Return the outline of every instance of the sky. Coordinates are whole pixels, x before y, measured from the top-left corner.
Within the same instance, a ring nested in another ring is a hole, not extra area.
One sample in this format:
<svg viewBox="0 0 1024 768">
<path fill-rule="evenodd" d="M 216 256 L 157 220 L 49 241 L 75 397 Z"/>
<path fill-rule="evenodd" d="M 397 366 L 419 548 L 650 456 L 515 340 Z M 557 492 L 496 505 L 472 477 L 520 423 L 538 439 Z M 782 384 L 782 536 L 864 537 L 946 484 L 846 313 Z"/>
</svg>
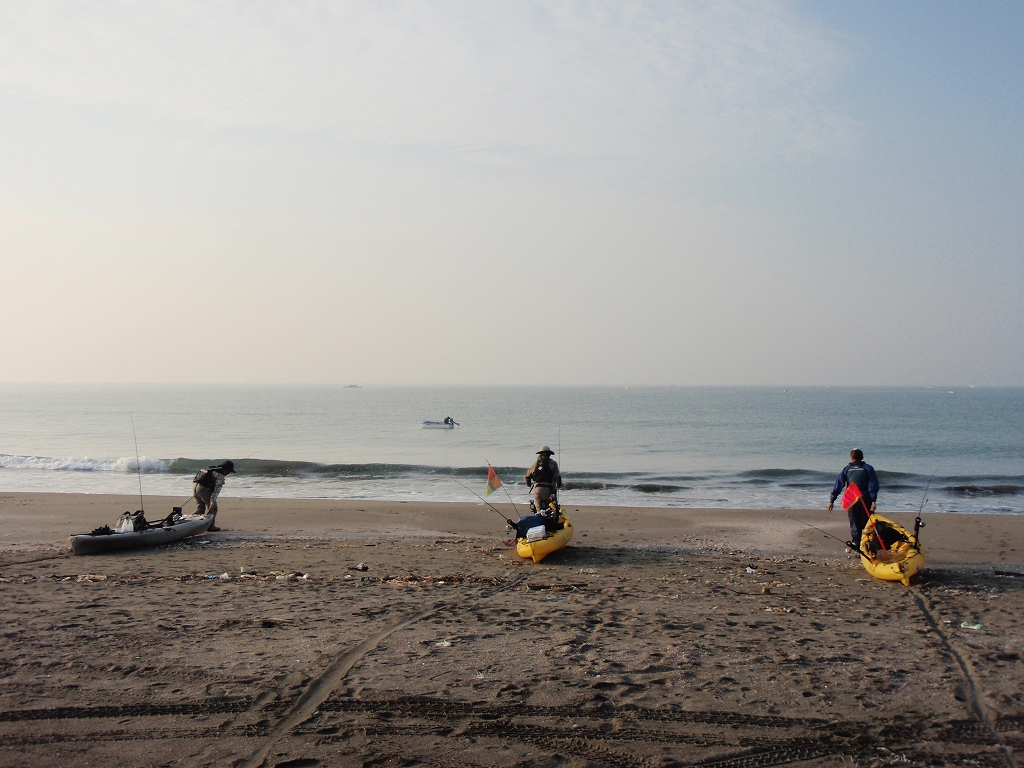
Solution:
<svg viewBox="0 0 1024 768">
<path fill-rule="evenodd" d="M 0 1 L 0 383 L 127 383 L 627 385 L 1024 385 L 1024 4 L 1017 2 L 680 2 L 264 2 Z"/>
</svg>

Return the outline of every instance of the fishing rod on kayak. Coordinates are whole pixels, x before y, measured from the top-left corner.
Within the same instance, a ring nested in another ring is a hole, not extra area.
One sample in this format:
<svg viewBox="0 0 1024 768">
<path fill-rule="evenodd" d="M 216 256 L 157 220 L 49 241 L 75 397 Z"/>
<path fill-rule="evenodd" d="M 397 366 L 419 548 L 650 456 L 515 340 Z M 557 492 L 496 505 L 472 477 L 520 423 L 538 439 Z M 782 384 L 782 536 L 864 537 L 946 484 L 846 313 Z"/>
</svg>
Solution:
<svg viewBox="0 0 1024 768">
<path fill-rule="evenodd" d="M 865 557 L 872 558 L 872 556 L 860 549 L 859 545 L 854 545 L 852 541 L 845 541 L 815 526 L 798 519 L 787 516 L 787 519 L 793 520 L 797 522 L 805 525 L 813 529 L 818 531 L 827 537 L 837 541 L 843 544 L 850 549 Z"/>
<path fill-rule="evenodd" d="M 139 480 L 140 504 L 140 512 L 143 520 L 145 520 L 144 501 L 142 482 L 141 461 L 138 447 L 136 431 L 132 412 L 129 412 L 133 433 L 133 438 L 135 446 L 137 475 Z M 173 510 L 163 521 L 157 522 L 152 522 L 146 521 L 146 528 L 158 527 L 170 520 L 174 513 Z"/>
<path fill-rule="evenodd" d="M 561 478 L 561 469 L 564 465 L 564 458 L 561 451 L 561 429 L 559 423 L 558 428 L 558 441 L 557 448 L 558 446 L 559 481 Z M 561 504 L 558 498 L 558 494 L 561 489 L 560 487 L 555 487 L 555 499 L 556 507 L 560 508 Z"/>
<path fill-rule="evenodd" d="M 136 433 L 133 416 L 131 412 L 129 412 L 133 433 L 133 437 L 135 445 L 137 474 L 138 474 L 140 497 L 140 511 L 144 514 L 144 504 L 142 484 L 141 462 L 140 460 Z"/>
<path fill-rule="evenodd" d="M 456 484 L 457 483 L 475 496 L 481 501 L 490 509 L 503 518 L 506 523 L 516 529 L 516 523 L 508 518 L 495 507 L 474 491 L 463 483 L 461 481 L 455 480 Z"/>
<path fill-rule="evenodd" d="M 921 516 L 925 504 L 928 500 L 927 495 L 932 481 L 940 468 L 944 462 L 940 462 L 932 473 L 927 482 L 919 509 L 918 513 L 915 519 L 914 530 L 914 538 L 919 547 L 920 543 L 919 530 L 927 525 L 922 521 Z"/>
</svg>

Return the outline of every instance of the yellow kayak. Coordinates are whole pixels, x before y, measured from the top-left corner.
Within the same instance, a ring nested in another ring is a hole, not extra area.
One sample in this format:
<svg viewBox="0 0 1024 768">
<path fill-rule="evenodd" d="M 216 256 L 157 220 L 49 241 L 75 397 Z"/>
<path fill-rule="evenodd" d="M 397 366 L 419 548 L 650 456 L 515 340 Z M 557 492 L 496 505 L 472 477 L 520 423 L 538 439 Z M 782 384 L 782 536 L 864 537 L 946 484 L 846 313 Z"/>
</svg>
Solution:
<svg viewBox="0 0 1024 768">
<path fill-rule="evenodd" d="M 532 542 L 524 538 L 519 538 L 516 545 L 517 553 L 522 557 L 528 559 L 532 558 L 535 563 L 539 563 L 547 555 L 564 547 L 572 538 L 574 532 L 573 523 L 562 513 L 559 517 L 559 522 L 563 524 L 563 528 L 550 534 L 544 539 Z"/>
<path fill-rule="evenodd" d="M 860 544 L 862 563 L 869 574 L 876 578 L 889 581 L 899 581 L 908 587 L 912 577 L 923 567 L 925 559 L 924 551 L 917 537 L 895 522 L 878 514 L 872 514 L 863 531 Z"/>
</svg>

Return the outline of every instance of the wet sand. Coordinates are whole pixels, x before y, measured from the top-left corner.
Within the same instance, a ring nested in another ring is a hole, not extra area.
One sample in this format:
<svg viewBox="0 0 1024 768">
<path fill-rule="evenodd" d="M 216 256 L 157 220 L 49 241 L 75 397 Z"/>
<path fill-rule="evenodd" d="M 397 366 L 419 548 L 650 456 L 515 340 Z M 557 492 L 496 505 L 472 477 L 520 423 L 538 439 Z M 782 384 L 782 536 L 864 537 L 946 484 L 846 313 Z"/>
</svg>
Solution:
<svg viewBox="0 0 1024 768">
<path fill-rule="evenodd" d="M 538 565 L 522 560 L 500 542 L 507 536 L 500 518 L 480 505 L 224 499 L 218 522 L 225 530 L 156 550 L 79 558 L 66 554 L 67 535 L 112 522 L 138 499 L 60 494 L 1 494 L 0 589 L 4 608 L 0 654 L 0 766 L 514 766 L 1021 765 L 1024 752 L 1024 518 L 1004 516 L 926 515 L 927 570 L 908 588 L 871 579 L 841 545 L 803 522 L 846 539 L 845 514 L 816 511 L 617 509 L 566 506 L 579 531 L 570 546 Z M 161 517 L 175 500 L 146 499 L 150 519 Z"/>
</svg>

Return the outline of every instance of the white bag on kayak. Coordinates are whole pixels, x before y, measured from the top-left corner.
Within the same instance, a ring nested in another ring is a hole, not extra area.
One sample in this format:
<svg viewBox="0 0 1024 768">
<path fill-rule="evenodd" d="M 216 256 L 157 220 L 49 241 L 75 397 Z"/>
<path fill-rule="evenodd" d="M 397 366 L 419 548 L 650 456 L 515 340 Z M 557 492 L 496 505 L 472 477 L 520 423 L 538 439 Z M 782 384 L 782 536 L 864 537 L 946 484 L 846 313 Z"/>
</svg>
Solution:
<svg viewBox="0 0 1024 768">
<path fill-rule="evenodd" d="M 528 542 L 533 542 L 542 540 L 546 538 L 546 529 L 544 525 L 539 525 L 528 529 L 526 537 Z"/>
</svg>

